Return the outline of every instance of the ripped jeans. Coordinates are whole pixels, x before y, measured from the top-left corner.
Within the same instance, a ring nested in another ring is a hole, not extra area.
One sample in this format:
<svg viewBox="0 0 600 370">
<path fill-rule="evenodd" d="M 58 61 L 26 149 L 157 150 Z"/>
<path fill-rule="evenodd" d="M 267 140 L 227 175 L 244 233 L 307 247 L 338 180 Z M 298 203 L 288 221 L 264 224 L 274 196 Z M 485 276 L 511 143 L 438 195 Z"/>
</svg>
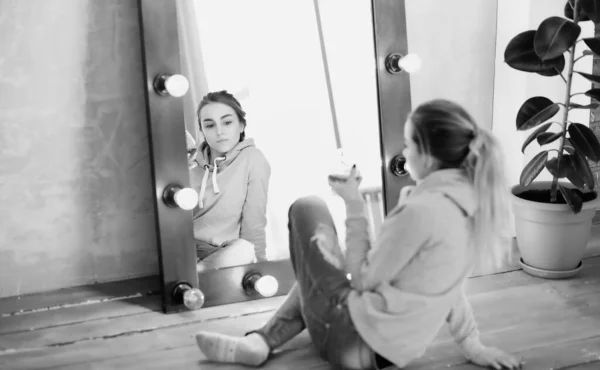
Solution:
<svg viewBox="0 0 600 370">
<path fill-rule="evenodd" d="M 317 197 L 299 198 L 289 209 L 289 239 L 290 257 L 297 281 L 290 291 L 286 300 L 270 320 L 260 329 L 249 333 L 257 333 L 263 336 L 271 350 L 278 348 L 307 328 L 313 344 L 320 356 L 326 360 L 336 369 L 384 369 L 393 364 L 372 351 L 356 331 L 348 310 L 347 297 L 351 288 L 345 272 L 327 261 L 318 246 L 318 242 L 337 243 L 337 237 L 333 220 L 325 202 Z M 322 240 L 332 237 L 336 240 Z M 321 232 L 328 228 L 331 232 Z M 316 230 L 320 230 L 319 235 L 315 235 Z"/>
</svg>

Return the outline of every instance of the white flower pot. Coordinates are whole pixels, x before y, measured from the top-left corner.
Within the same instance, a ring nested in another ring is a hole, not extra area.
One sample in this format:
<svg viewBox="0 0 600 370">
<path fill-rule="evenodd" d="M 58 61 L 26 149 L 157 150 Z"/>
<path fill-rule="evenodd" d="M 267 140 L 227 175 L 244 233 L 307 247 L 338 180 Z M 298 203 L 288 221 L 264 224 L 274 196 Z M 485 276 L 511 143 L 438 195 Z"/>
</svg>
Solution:
<svg viewBox="0 0 600 370">
<path fill-rule="evenodd" d="M 591 233 L 592 218 L 596 215 L 596 208 L 600 207 L 600 198 L 597 193 L 595 199 L 584 202 L 581 212 L 575 215 L 567 204 L 560 204 L 536 202 L 523 199 L 515 195 L 527 190 L 549 190 L 551 186 L 551 181 L 541 181 L 532 183 L 526 188 L 519 185 L 513 186 L 511 198 L 515 222 L 517 242 L 522 259 L 522 265 L 525 271 L 536 276 L 550 278 L 562 278 L 571 276 L 579 272 L 581 260 L 585 252 Z M 573 188 L 572 184 L 560 182 L 564 186 Z"/>
</svg>

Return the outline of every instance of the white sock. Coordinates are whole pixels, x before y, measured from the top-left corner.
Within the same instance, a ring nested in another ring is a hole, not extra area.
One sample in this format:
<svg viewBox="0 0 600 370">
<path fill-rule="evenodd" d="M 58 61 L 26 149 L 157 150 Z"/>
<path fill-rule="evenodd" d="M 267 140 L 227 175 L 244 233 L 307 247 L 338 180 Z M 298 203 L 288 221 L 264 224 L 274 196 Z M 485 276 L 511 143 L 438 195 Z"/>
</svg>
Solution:
<svg viewBox="0 0 600 370">
<path fill-rule="evenodd" d="M 205 332 L 199 332 L 196 336 L 197 343 L 202 353 L 211 361 L 234 363 L 257 366 L 265 362 L 269 356 L 270 350 L 263 337 L 255 333 L 242 337 L 231 336 L 217 333 Z"/>
</svg>

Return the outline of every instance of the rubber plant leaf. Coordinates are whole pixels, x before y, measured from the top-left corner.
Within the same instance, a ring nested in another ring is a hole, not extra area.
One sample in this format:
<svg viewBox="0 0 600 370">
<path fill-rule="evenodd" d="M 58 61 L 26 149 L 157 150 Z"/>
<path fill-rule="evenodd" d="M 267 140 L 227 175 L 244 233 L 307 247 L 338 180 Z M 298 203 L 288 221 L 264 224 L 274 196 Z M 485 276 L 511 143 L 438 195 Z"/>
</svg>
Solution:
<svg viewBox="0 0 600 370">
<path fill-rule="evenodd" d="M 571 159 L 571 155 L 563 155 L 559 164 L 558 157 L 553 158 L 547 161 L 545 164 L 546 169 L 554 176 L 560 178 L 564 178 L 568 176 L 571 171 L 573 171 L 573 167 Z"/>
<path fill-rule="evenodd" d="M 530 162 L 526 165 L 521 173 L 520 180 L 520 184 L 523 186 L 528 186 L 541 172 L 543 170 L 548 157 L 548 151 L 544 150 L 536 155 Z"/>
<path fill-rule="evenodd" d="M 538 134 L 537 141 L 540 146 L 548 144 L 553 142 L 560 138 L 562 136 L 562 132 L 544 132 L 539 135 Z"/>
<path fill-rule="evenodd" d="M 536 53 L 534 49 L 534 38 L 537 31 L 531 30 L 520 33 L 510 41 L 505 50 L 504 57 L 506 63 L 511 67 L 517 70 L 527 72 L 546 73 L 556 75 L 563 71 L 565 64 L 565 59 L 563 55 L 551 60 L 546 61 L 542 61 Z"/>
<path fill-rule="evenodd" d="M 600 83 L 600 76 L 597 76 L 595 75 L 582 72 L 576 72 L 578 71 L 574 72 L 577 73 L 587 79 L 592 82 Z"/>
<path fill-rule="evenodd" d="M 574 185 L 581 189 L 585 188 L 586 186 L 589 190 L 593 190 L 595 186 L 595 178 L 587 159 L 578 152 L 574 152 L 572 156 L 572 161 L 574 172 L 580 175 L 584 185 L 580 186 L 576 184 L 570 177 L 569 179 Z"/>
<path fill-rule="evenodd" d="M 570 20 L 560 17 L 553 16 L 542 21 L 535 34 L 534 41 L 534 49 L 536 53 L 542 61 L 552 60 L 564 54 L 577 40 L 581 32 L 581 27 Z"/>
<path fill-rule="evenodd" d="M 559 109 L 558 105 L 547 98 L 539 96 L 533 97 L 524 102 L 517 113 L 516 124 L 517 130 L 524 131 L 540 125 L 558 113 Z"/>
<path fill-rule="evenodd" d="M 550 77 L 559 75 L 564 70 L 565 64 L 565 58 L 561 55 L 556 62 L 555 66 L 549 69 L 541 71 L 535 72 L 538 74 L 542 76 Z"/>
<path fill-rule="evenodd" d="M 573 123 L 568 126 L 569 138 L 576 150 L 594 162 L 598 162 L 600 159 L 600 142 L 592 130 L 583 124 Z"/>
<path fill-rule="evenodd" d="M 600 55 L 600 39 L 594 38 L 584 38 L 583 40 L 590 50 L 597 55 Z"/>
<path fill-rule="evenodd" d="M 595 0 L 579 0 L 579 6 L 583 9 L 583 13 L 596 24 L 600 22 L 600 6 L 599 1 Z"/>
<path fill-rule="evenodd" d="M 567 188 L 560 184 L 558 184 L 558 188 L 565 199 L 567 203 L 573 212 L 573 213 L 577 214 L 582 210 L 583 201 L 581 197 L 574 190 Z"/>
<path fill-rule="evenodd" d="M 600 89 L 591 89 L 585 92 L 586 97 L 587 96 L 598 101 L 600 101 Z"/>
<path fill-rule="evenodd" d="M 570 0 L 565 4 L 564 13 L 565 17 L 571 20 L 573 20 L 574 14 L 574 0 Z M 588 21 L 590 20 L 588 16 L 582 11 L 581 6 L 582 5 L 578 5 L 579 10 L 578 13 L 577 21 L 579 22 Z"/>
<path fill-rule="evenodd" d="M 548 130 L 548 128 L 553 124 L 550 122 L 542 125 L 537 128 L 524 142 L 521 149 L 521 150 L 523 154 L 525 150 L 528 145 L 535 140 L 540 133 L 543 133 Z"/>
<path fill-rule="evenodd" d="M 565 138 L 565 141 L 563 146 L 563 150 L 567 152 L 568 154 L 572 154 L 576 153 L 576 149 L 568 138 Z"/>
</svg>

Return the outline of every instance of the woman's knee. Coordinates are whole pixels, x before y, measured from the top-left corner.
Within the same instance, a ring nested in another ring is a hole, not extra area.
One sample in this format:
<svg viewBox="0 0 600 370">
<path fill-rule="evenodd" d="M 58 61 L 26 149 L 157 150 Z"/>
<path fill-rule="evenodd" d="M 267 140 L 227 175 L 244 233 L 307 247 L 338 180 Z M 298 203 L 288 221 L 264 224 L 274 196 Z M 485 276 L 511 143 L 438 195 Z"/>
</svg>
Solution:
<svg viewBox="0 0 600 370">
<path fill-rule="evenodd" d="M 289 213 L 290 217 L 308 213 L 312 210 L 315 209 L 326 206 L 325 202 L 317 196 L 311 195 L 309 196 L 304 196 L 299 198 L 293 202 L 289 209 Z"/>
<path fill-rule="evenodd" d="M 335 230 L 335 226 L 333 220 L 326 203 L 320 198 L 316 196 L 308 196 L 297 199 L 291 206 L 289 213 L 289 226 L 291 241 L 294 240 L 294 243 L 290 242 L 289 249 L 292 256 L 294 255 L 294 250 L 299 248 L 304 249 L 308 247 L 314 240 L 315 234 L 320 227 L 329 226 L 331 230 Z"/>
<path fill-rule="evenodd" d="M 254 247 L 252 243 L 242 239 L 238 239 L 227 242 L 227 245 L 222 246 L 218 252 L 212 254 L 198 264 L 196 268 L 200 271 L 211 269 L 216 269 L 253 263 L 255 259 L 254 252 Z"/>
<path fill-rule="evenodd" d="M 225 259 L 234 260 L 240 264 L 245 264 L 252 263 L 255 258 L 254 245 L 251 243 L 243 239 L 237 239 L 230 242 L 224 247 L 223 255 Z"/>
<path fill-rule="evenodd" d="M 318 196 L 306 196 L 298 199 L 289 207 L 289 215 L 288 213 L 290 225 L 301 226 L 315 226 L 320 223 L 333 224 L 333 220 L 326 202 Z"/>
</svg>

